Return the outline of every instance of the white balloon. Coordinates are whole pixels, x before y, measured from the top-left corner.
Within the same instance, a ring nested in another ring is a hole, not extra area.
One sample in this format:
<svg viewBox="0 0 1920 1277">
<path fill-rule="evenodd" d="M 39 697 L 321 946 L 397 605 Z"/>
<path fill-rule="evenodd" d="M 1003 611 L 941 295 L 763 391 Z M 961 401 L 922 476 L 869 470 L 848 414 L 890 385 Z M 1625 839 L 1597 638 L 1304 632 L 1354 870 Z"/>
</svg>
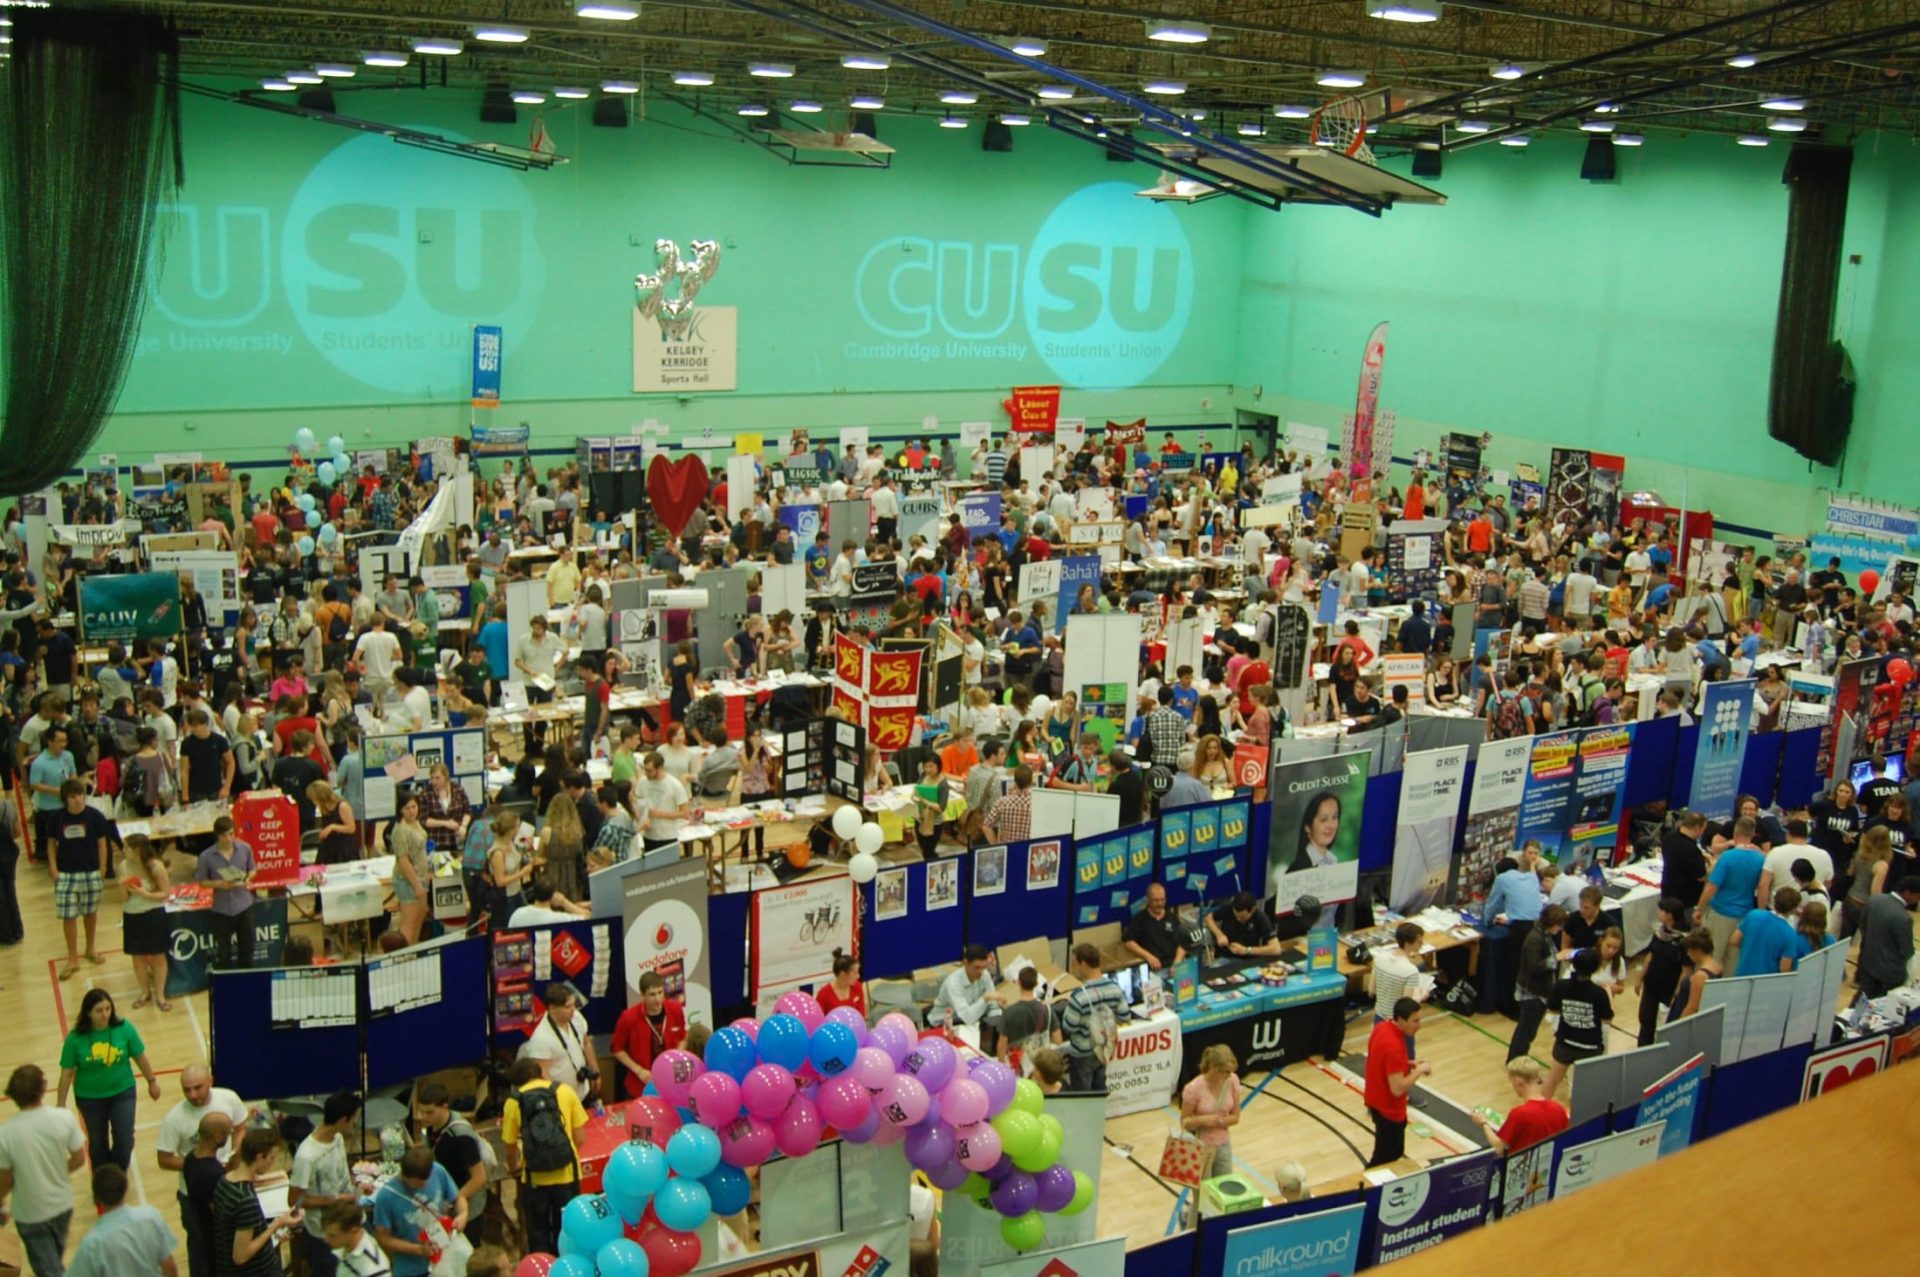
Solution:
<svg viewBox="0 0 1920 1277">
<path fill-rule="evenodd" d="M 1030 714 L 1033 719 L 1037 720 L 1045 717 L 1052 707 L 1052 699 L 1043 694 L 1034 696 L 1030 703 Z"/>
<path fill-rule="evenodd" d="M 867 822 L 860 827 L 855 838 L 855 844 L 859 851 L 870 855 L 878 851 L 883 845 L 885 840 L 883 831 L 877 823 Z"/>
<path fill-rule="evenodd" d="M 849 872 L 852 879 L 856 884 L 865 884 L 870 882 L 876 877 L 880 864 L 873 855 L 862 852 L 853 856 L 849 862 Z"/>
<path fill-rule="evenodd" d="M 853 838 L 857 833 L 862 823 L 862 813 L 858 807 L 849 805 L 840 807 L 834 814 L 831 824 L 834 834 L 843 840 Z"/>
</svg>

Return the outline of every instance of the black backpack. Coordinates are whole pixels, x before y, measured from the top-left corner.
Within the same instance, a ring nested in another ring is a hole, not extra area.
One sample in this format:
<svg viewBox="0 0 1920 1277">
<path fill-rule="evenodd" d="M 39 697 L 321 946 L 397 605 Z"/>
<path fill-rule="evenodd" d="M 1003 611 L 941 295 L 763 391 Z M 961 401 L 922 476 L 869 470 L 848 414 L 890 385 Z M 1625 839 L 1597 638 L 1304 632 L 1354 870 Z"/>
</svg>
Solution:
<svg viewBox="0 0 1920 1277">
<path fill-rule="evenodd" d="M 514 1095 L 520 1110 L 520 1143 L 526 1170 L 530 1173 L 545 1173 L 578 1168 L 576 1154 L 558 1102 L 556 1084 L 517 1091 Z"/>
</svg>

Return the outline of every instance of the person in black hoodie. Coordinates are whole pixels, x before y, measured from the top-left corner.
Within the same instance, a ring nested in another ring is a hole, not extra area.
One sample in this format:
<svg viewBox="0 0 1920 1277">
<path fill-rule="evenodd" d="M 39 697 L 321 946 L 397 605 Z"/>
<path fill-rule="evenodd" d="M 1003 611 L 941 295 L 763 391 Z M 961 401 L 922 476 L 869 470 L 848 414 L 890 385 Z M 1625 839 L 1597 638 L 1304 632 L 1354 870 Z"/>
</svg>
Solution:
<svg viewBox="0 0 1920 1277">
<path fill-rule="evenodd" d="M 1676 825 L 1660 834 L 1663 868 L 1660 888 L 1662 899 L 1677 899 L 1688 912 L 1677 921 L 1683 929 L 1688 925 L 1705 883 L 1709 867 L 1700 841 L 1706 832 L 1708 821 L 1704 815 L 1695 811 L 1682 812 Z"/>
<path fill-rule="evenodd" d="M 1685 904 L 1673 897 L 1663 897 L 1658 904 L 1658 919 L 1645 963 L 1636 974 L 1635 985 L 1639 1000 L 1638 1046 L 1648 1046 L 1654 1043 L 1661 1010 L 1669 1005 L 1678 991 L 1683 970 L 1688 963 L 1685 945 L 1686 929 L 1691 912 Z"/>
</svg>

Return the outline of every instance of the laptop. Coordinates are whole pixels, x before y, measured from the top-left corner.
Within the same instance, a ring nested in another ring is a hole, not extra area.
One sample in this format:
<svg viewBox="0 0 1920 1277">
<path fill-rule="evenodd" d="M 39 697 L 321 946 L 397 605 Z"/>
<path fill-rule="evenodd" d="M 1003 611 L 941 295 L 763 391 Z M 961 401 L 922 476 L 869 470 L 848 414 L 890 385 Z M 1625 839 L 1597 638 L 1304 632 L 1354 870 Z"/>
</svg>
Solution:
<svg viewBox="0 0 1920 1277">
<path fill-rule="evenodd" d="M 1128 966 L 1119 968 L 1110 973 L 1115 982 L 1120 988 L 1130 1009 L 1139 1007 L 1146 999 L 1145 987 L 1150 971 L 1148 964 L 1142 962 Z"/>
</svg>

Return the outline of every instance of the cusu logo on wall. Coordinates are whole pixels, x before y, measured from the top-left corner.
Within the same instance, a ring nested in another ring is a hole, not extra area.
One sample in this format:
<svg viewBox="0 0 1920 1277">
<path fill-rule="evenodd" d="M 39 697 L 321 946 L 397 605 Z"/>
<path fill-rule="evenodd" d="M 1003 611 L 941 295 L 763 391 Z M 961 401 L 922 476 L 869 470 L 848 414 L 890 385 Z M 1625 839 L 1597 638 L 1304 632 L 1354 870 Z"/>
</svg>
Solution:
<svg viewBox="0 0 1920 1277">
<path fill-rule="evenodd" d="M 1054 207 L 1030 243 L 944 241 L 912 236 L 894 236 L 872 245 L 854 273 L 855 304 L 865 324 L 885 340 L 848 342 L 843 353 L 848 359 L 920 362 L 975 359 L 1024 360 L 1035 354 L 1067 385 L 1121 389 L 1147 380 L 1170 357 L 1185 332 L 1193 301 L 1195 267 L 1192 247 L 1177 215 L 1159 203 L 1139 199 L 1128 182 L 1105 182 L 1082 188 Z"/>
</svg>

